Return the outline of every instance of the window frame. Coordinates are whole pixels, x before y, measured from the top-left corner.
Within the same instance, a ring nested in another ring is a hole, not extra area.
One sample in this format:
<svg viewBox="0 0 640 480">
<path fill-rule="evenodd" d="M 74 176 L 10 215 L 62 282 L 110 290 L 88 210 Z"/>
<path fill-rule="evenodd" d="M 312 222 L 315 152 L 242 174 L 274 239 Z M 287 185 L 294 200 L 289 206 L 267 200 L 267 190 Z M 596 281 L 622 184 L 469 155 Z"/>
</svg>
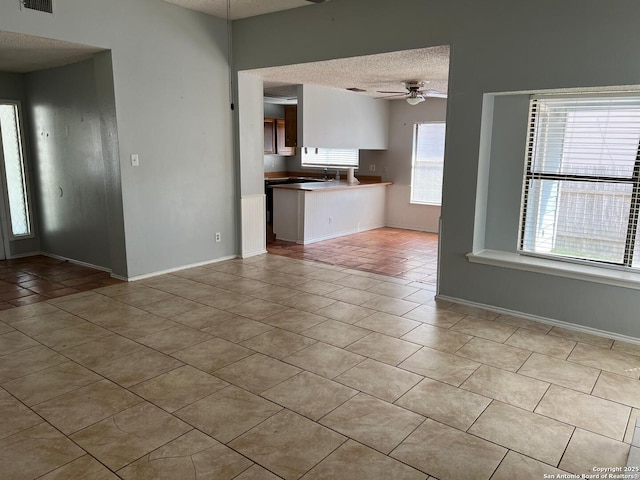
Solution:
<svg viewBox="0 0 640 480">
<path fill-rule="evenodd" d="M 320 168 L 330 168 L 345 169 L 352 168 L 359 169 L 360 154 L 360 150 L 356 148 L 333 148 L 311 147 L 303 147 L 302 146 L 300 156 L 301 167 Z M 337 164 L 325 162 L 317 162 L 305 161 L 309 151 L 314 152 L 314 150 L 317 155 L 319 151 L 323 155 L 329 157 L 332 153 L 337 152 L 337 157 L 339 157 L 346 153 L 355 154 L 355 164 L 354 162 L 347 164 L 348 163 Z"/>
<path fill-rule="evenodd" d="M 32 200 L 27 152 L 22 103 L 20 100 L 0 99 L 0 105 L 12 105 L 16 109 L 20 149 L 22 165 L 24 192 L 27 220 L 29 228 L 29 233 L 22 235 L 14 235 L 11 219 L 11 209 L 10 205 L 4 153 L 4 149 L 0 140 L 0 181 L 2 182 L 3 196 L 2 206 L 5 213 L 3 224 L 3 228 L 9 241 L 15 241 L 31 239 L 36 237 L 34 222 Z"/>
<path fill-rule="evenodd" d="M 415 196 L 414 192 L 416 189 L 415 185 L 416 177 L 415 179 L 416 163 L 430 163 L 428 162 L 417 162 L 418 140 L 420 127 L 428 125 L 443 125 L 445 129 L 445 137 L 446 135 L 446 121 L 429 121 L 425 122 L 415 122 L 413 128 L 413 142 L 412 149 L 411 172 L 410 197 L 409 203 L 415 205 L 425 205 L 442 207 L 442 179 L 444 171 L 445 143 L 443 141 L 442 158 L 440 162 L 442 174 L 441 172 L 440 187 L 440 201 L 438 202 L 415 200 Z"/>
<path fill-rule="evenodd" d="M 517 253 L 523 256 L 536 257 L 561 262 L 579 264 L 640 273 L 640 267 L 633 265 L 634 250 L 636 246 L 636 237 L 640 234 L 639 230 L 640 212 L 640 139 L 636 147 L 636 153 L 631 176 L 616 176 L 581 174 L 551 173 L 534 170 L 534 163 L 538 139 L 537 132 L 537 120 L 535 106 L 535 100 L 551 97 L 568 100 L 575 98 L 600 98 L 638 97 L 640 92 L 630 92 L 625 94 L 597 93 L 546 95 L 531 95 L 529 102 L 529 109 L 527 138 L 521 202 L 518 235 Z M 532 183 L 537 180 L 544 180 L 557 181 L 559 186 L 563 183 L 584 182 L 605 184 L 610 183 L 631 185 L 631 196 L 629 207 L 623 256 L 621 262 L 612 261 L 558 254 L 537 252 L 525 250 L 525 235 L 527 227 L 526 216 L 528 201 L 532 199 L 530 192 Z M 640 104 L 637 111 L 640 112 Z"/>
</svg>

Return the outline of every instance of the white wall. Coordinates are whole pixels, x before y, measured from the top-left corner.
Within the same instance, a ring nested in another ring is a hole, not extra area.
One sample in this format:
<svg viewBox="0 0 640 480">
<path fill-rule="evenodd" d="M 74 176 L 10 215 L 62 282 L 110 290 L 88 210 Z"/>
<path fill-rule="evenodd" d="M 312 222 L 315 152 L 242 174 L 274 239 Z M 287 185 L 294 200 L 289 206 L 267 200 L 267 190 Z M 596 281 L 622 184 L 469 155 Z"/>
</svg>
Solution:
<svg viewBox="0 0 640 480">
<path fill-rule="evenodd" d="M 386 226 L 431 232 L 438 232 L 441 206 L 410 204 L 414 124 L 435 121 L 446 121 L 446 99 L 432 98 L 427 98 L 425 102 L 412 106 L 402 100 L 386 101 L 390 106 L 389 131 L 389 145 L 386 151 L 361 151 L 360 168 L 360 173 L 364 175 L 381 175 L 383 180 L 393 182 L 387 189 L 387 203 Z M 375 165 L 375 172 L 369 172 L 370 165 Z"/>
<path fill-rule="evenodd" d="M 447 129 L 442 216 L 439 292 L 449 297 L 573 323 L 579 325 L 640 338 L 640 297 L 635 290 L 509 268 L 470 263 L 465 256 L 474 249 L 474 234 L 484 232 L 484 225 L 475 224 L 493 217 L 478 214 L 489 196 L 486 169 L 492 162 L 490 150 L 479 169 L 481 151 L 487 144 L 490 128 L 483 129 L 483 104 L 485 93 L 531 91 L 557 88 L 640 85 L 637 53 L 640 37 L 636 19 L 640 17 L 640 3 L 630 0 L 604 3 L 598 0 L 541 0 L 533 2 L 458 0 L 402 0 L 403 9 L 386 0 L 341 0 L 256 18 L 245 19 L 234 23 L 235 66 L 240 70 L 317 61 L 440 45 L 451 45 L 449 96 L 447 103 Z M 505 174 L 500 182 L 492 183 L 492 200 L 508 202 L 511 185 L 523 183 L 521 175 Z M 495 218 L 493 227 L 506 232 L 518 227 L 508 218 Z M 521 167 L 523 159 L 518 155 L 509 160 Z M 275 25 L 287 25 L 287 29 L 277 29 Z"/>
<path fill-rule="evenodd" d="M 123 219 L 126 242 L 126 271 L 120 273 L 132 277 L 223 257 L 237 253 L 236 187 L 234 162 L 232 156 L 232 116 L 229 99 L 226 24 L 224 20 L 186 10 L 159 0 L 56 0 L 54 16 L 20 9 L 19 2 L 3 2 L 0 6 L 0 29 L 111 49 L 122 190 L 122 207 L 111 214 Z M 129 158 L 132 153 L 140 154 L 140 167 L 131 167 Z M 214 243 L 215 232 L 222 232 L 222 242 Z"/>
<path fill-rule="evenodd" d="M 389 107 L 388 102 L 376 100 L 371 97 L 360 95 L 353 92 L 313 85 L 303 85 L 301 89 L 301 95 L 298 100 L 298 145 L 302 147 L 375 149 L 386 149 L 389 141 Z"/>
</svg>

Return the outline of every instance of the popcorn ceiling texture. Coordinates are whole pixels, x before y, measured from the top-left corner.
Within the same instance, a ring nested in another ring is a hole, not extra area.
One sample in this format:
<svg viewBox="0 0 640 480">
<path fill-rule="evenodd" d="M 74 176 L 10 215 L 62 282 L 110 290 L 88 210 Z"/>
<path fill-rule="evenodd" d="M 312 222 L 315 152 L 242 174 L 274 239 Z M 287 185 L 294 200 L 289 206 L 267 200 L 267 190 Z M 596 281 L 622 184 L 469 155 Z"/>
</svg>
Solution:
<svg viewBox="0 0 640 480">
<path fill-rule="evenodd" d="M 55 67 L 88 59 L 94 54 L 104 49 L 80 44 L 11 32 L 0 31 L 0 71 L 16 73 L 25 73 L 36 70 Z"/>
<path fill-rule="evenodd" d="M 339 88 L 357 87 L 367 91 L 360 94 L 378 97 L 388 96 L 388 94 L 378 94 L 377 90 L 394 91 L 404 91 L 404 81 L 425 81 L 424 89 L 447 93 L 449 62 L 449 45 L 433 47 L 332 60 L 301 64 L 256 69 L 249 71 L 263 77 L 265 84 L 265 92 L 284 93 L 290 84 L 311 84 Z"/>
<path fill-rule="evenodd" d="M 284 10 L 305 6 L 313 5 L 313 3 L 303 0 L 231 0 L 230 19 L 234 20 Z M 225 19 L 227 15 L 227 0 L 164 0 L 170 3 L 189 9 L 198 11 Z"/>
</svg>

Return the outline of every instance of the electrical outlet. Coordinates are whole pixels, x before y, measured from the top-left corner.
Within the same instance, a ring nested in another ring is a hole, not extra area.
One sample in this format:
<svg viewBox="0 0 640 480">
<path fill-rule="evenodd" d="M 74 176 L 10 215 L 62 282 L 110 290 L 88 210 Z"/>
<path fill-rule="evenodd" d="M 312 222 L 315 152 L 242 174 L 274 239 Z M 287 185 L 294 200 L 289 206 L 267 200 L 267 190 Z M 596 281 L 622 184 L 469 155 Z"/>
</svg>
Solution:
<svg viewBox="0 0 640 480">
<path fill-rule="evenodd" d="M 376 165 L 374 164 L 370 164 L 369 167 L 369 171 L 371 172 L 375 172 L 376 170 Z"/>
<path fill-rule="evenodd" d="M 135 167 L 139 166 L 139 155 L 137 154 L 131 154 L 131 165 Z"/>
<path fill-rule="evenodd" d="M 216 232 L 215 237 L 215 242 L 217 243 L 221 242 L 221 234 L 220 232 Z"/>
</svg>

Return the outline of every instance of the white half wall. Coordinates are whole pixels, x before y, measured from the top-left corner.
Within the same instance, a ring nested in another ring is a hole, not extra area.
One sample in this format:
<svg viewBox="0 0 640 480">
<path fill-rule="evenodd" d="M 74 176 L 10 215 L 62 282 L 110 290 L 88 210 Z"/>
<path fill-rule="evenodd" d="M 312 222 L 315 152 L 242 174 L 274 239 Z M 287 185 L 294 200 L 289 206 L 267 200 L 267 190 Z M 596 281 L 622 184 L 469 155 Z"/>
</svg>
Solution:
<svg viewBox="0 0 640 480">
<path fill-rule="evenodd" d="M 241 196 L 241 209 L 242 227 L 241 236 L 242 240 L 241 251 L 242 258 L 245 258 L 266 253 L 266 236 L 265 232 L 266 226 L 265 206 L 266 198 L 265 194 L 255 194 L 257 195 Z"/>
<path fill-rule="evenodd" d="M 329 190 L 305 194 L 304 242 L 305 244 L 342 236 L 382 227 L 385 223 L 385 201 L 386 187 L 372 187 L 368 188 L 356 188 L 333 191 Z"/>
<path fill-rule="evenodd" d="M 296 242 L 300 244 L 307 244 L 378 228 L 385 226 L 385 201 L 387 185 L 376 186 L 328 189 L 309 191 L 281 188 L 274 188 L 274 231 L 278 239 Z"/>
</svg>

